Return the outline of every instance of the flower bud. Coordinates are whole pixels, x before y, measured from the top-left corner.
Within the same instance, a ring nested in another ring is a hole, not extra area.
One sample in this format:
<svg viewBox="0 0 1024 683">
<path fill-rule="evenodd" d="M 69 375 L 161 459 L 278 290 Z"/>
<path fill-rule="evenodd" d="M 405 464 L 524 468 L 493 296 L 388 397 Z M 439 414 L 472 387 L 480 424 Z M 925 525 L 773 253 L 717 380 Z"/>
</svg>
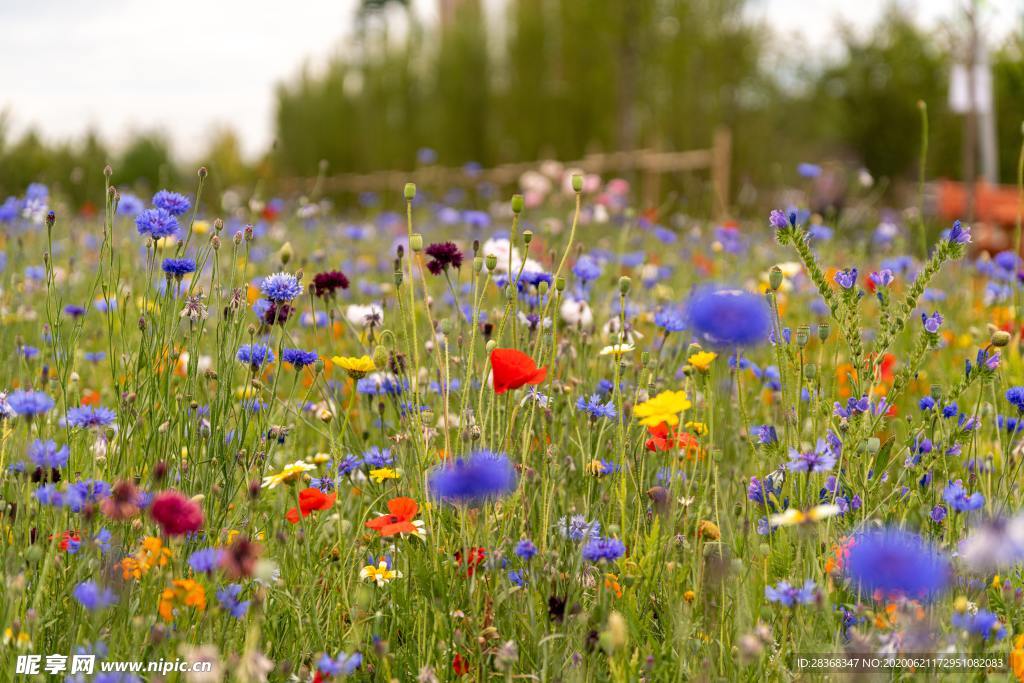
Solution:
<svg viewBox="0 0 1024 683">
<path fill-rule="evenodd" d="M 547 294 L 549 289 L 549 283 L 545 280 L 541 280 L 537 286 L 537 290 L 539 295 L 543 296 Z"/>
<path fill-rule="evenodd" d="M 576 193 L 580 193 L 583 188 L 583 176 L 580 174 L 574 174 L 571 179 L 572 188 Z"/>
<path fill-rule="evenodd" d="M 807 363 L 804 368 L 804 375 L 809 379 L 814 379 L 817 375 L 817 365 L 813 363 Z"/>
<path fill-rule="evenodd" d="M 797 344 L 802 347 L 806 346 L 809 341 L 810 330 L 809 326 L 803 325 L 798 327 L 796 336 Z"/>
<path fill-rule="evenodd" d="M 497 342 L 496 341 L 492 339 L 493 340 L 488 340 L 488 341 L 485 347 L 487 352 L 489 353 L 494 350 L 497 346 Z"/>
<path fill-rule="evenodd" d="M 827 340 L 830 334 L 830 327 L 829 323 L 822 323 L 818 325 L 818 334 L 819 340 L 823 342 Z"/>
<path fill-rule="evenodd" d="M 412 233 L 410 240 L 410 247 L 413 252 L 419 252 L 423 250 L 423 239 L 422 234 L 418 233 Z"/>
<path fill-rule="evenodd" d="M 776 265 L 772 267 L 769 273 L 769 284 L 772 291 L 778 291 L 782 284 L 784 276 L 780 267 Z"/>
<path fill-rule="evenodd" d="M 618 287 L 620 294 L 625 295 L 630 291 L 631 283 L 631 279 L 627 276 L 623 276 L 619 278 Z"/>
<path fill-rule="evenodd" d="M 202 179 L 206 178 L 208 174 L 208 170 L 205 166 L 201 166 L 198 170 L 198 177 Z"/>
<path fill-rule="evenodd" d="M 407 201 L 411 201 L 415 198 L 416 194 L 416 185 L 410 182 L 405 184 L 404 189 L 404 197 Z"/>
<path fill-rule="evenodd" d="M 514 194 L 511 199 L 511 208 L 514 214 L 519 214 L 522 212 L 524 205 L 524 199 L 522 194 Z"/>
<path fill-rule="evenodd" d="M 479 273 L 482 271 L 484 263 L 482 258 L 476 255 L 473 259 L 472 266 L 474 273 Z"/>
<path fill-rule="evenodd" d="M 998 330 L 993 332 L 990 339 L 992 346 L 997 347 L 1004 347 L 1009 344 L 1011 337 L 1009 332 L 1002 330 Z"/>
<path fill-rule="evenodd" d="M 563 292 L 566 287 L 566 281 L 563 276 L 559 276 L 555 281 L 555 289 L 559 292 Z"/>
<path fill-rule="evenodd" d="M 485 263 L 488 271 L 492 271 L 496 268 L 497 264 L 497 256 L 493 254 L 487 254 L 485 258 Z"/>
<path fill-rule="evenodd" d="M 372 356 L 373 363 L 376 368 L 383 368 L 387 367 L 389 357 L 389 353 L 386 347 L 382 344 L 378 344 L 374 348 Z"/>
<path fill-rule="evenodd" d="M 279 257 L 282 265 L 287 264 L 291 259 L 294 254 L 294 252 L 290 242 L 285 242 L 279 251 Z"/>
<path fill-rule="evenodd" d="M 524 244 L 529 245 L 533 238 L 533 233 L 529 230 L 525 230 L 522 236 Z"/>
</svg>

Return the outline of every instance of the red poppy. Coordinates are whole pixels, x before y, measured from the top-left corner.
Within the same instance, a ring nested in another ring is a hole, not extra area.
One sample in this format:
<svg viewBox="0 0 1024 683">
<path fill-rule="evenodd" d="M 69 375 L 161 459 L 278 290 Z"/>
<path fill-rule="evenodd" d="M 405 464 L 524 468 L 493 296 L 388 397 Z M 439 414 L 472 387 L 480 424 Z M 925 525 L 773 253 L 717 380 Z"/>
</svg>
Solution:
<svg viewBox="0 0 1024 683">
<path fill-rule="evenodd" d="M 60 538 L 59 547 L 61 551 L 67 552 L 72 543 L 77 544 L 81 543 L 81 538 L 78 532 L 73 530 L 67 530 L 69 531 L 64 531 Z M 52 539 L 53 535 L 48 538 Z"/>
<path fill-rule="evenodd" d="M 458 676 L 463 676 L 469 672 L 469 665 L 465 658 L 463 658 L 460 654 L 456 653 L 452 662 L 453 671 Z"/>
<path fill-rule="evenodd" d="M 493 371 L 493 386 L 496 394 L 501 394 L 511 389 L 516 389 L 528 384 L 535 385 L 543 382 L 546 376 L 546 367 L 538 368 L 531 357 L 524 353 L 515 349 L 493 349 L 490 358 Z"/>
<path fill-rule="evenodd" d="M 419 528 L 413 524 L 413 519 L 418 512 L 418 505 L 413 499 L 406 497 L 397 497 L 388 501 L 387 506 L 390 514 L 381 515 L 374 519 L 366 522 L 364 526 L 378 531 L 380 535 L 386 537 L 401 533 L 417 534 Z"/>
<path fill-rule="evenodd" d="M 485 549 L 481 547 L 470 547 L 465 556 L 462 551 L 456 551 L 455 556 L 457 563 L 461 566 L 465 564 L 467 577 L 472 577 L 477 567 L 482 565 L 485 559 Z"/>
<path fill-rule="evenodd" d="M 336 499 L 336 494 L 326 495 L 319 489 L 314 487 L 310 487 L 299 492 L 299 507 L 301 510 L 302 517 L 309 516 L 313 511 L 320 510 L 325 510 L 332 507 Z M 295 508 L 291 508 L 286 514 L 286 518 L 290 523 L 295 524 L 299 522 L 299 511 Z"/>
<path fill-rule="evenodd" d="M 645 443 L 645 447 L 649 451 L 663 452 L 675 449 L 687 452 L 689 454 L 699 453 L 699 443 L 693 435 L 685 431 L 678 431 L 670 429 L 666 423 L 662 422 L 656 426 L 649 426 L 648 431 L 651 436 Z"/>
</svg>

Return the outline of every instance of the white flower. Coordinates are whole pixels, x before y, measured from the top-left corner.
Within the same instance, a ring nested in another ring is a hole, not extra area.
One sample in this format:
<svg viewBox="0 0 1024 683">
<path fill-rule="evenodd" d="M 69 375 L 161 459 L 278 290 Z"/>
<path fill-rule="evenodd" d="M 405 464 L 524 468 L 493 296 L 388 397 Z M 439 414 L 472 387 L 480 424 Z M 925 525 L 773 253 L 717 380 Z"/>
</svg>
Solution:
<svg viewBox="0 0 1024 683">
<path fill-rule="evenodd" d="M 997 519 L 986 522 L 977 527 L 959 546 L 959 553 L 964 562 L 971 570 L 983 574 L 991 574 L 1000 569 L 1010 567 L 1024 560 L 1024 514 L 1010 519 Z"/>
<path fill-rule="evenodd" d="M 382 307 L 378 304 L 373 303 L 366 305 L 352 304 L 347 307 L 345 313 L 347 320 L 354 326 L 362 328 L 374 326 L 378 327 L 382 325 L 384 320 L 384 313 Z"/>
<path fill-rule="evenodd" d="M 571 326 L 579 328 L 586 331 L 593 329 L 594 321 L 593 313 L 588 303 L 582 300 L 567 299 L 562 302 L 560 309 L 561 319 Z"/>
</svg>

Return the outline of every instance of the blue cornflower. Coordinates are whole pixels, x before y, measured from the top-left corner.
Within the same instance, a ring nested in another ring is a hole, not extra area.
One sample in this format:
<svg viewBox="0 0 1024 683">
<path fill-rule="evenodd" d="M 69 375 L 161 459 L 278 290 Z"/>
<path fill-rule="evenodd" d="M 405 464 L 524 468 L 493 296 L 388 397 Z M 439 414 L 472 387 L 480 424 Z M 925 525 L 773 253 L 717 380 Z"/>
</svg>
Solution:
<svg viewBox="0 0 1024 683">
<path fill-rule="evenodd" d="M 930 599 L 942 591 L 949 581 L 951 570 L 949 562 L 945 555 L 916 534 L 897 528 L 888 528 L 879 530 L 861 532 L 855 535 L 844 568 L 845 573 L 860 590 L 869 595 L 878 591 L 882 593 L 884 598 L 903 597 L 918 599 Z"/>
<path fill-rule="evenodd" d="M 600 533 L 601 527 L 600 523 L 596 520 L 588 522 L 584 516 L 580 514 L 576 514 L 569 517 L 563 517 L 557 522 L 557 527 L 562 536 L 573 541 L 578 542 L 587 538 L 596 536 Z"/>
<path fill-rule="evenodd" d="M 610 419 L 616 417 L 617 413 L 613 401 L 610 399 L 604 403 L 600 402 L 602 397 L 598 394 L 594 394 L 588 400 L 583 397 L 579 397 L 576 403 L 577 410 L 586 413 L 593 419 L 604 418 Z"/>
<path fill-rule="evenodd" d="M 64 313 L 70 317 L 75 318 L 80 317 L 85 314 L 86 310 L 85 308 L 79 305 L 75 304 L 68 304 L 63 308 Z"/>
<path fill-rule="evenodd" d="M 958 404 L 955 402 L 953 402 L 943 407 L 942 414 L 944 418 L 949 418 L 957 416 L 959 412 Z"/>
<path fill-rule="evenodd" d="M 472 452 L 466 459 L 460 458 L 449 464 L 442 464 L 431 471 L 429 478 L 429 489 L 432 495 L 450 503 L 478 504 L 488 499 L 507 495 L 515 489 L 517 480 L 515 469 L 505 454 L 481 450 Z"/>
<path fill-rule="evenodd" d="M 110 486 L 107 482 L 100 480 L 87 479 L 70 484 L 64 496 L 64 505 L 73 512 L 81 512 L 87 504 L 95 504 L 105 497 L 109 496 L 111 492 Z"/>
<path fill-rule="evenodd" d="M 939 330 L 944 319 L 942 315 L 937 312 L 934 312 L 929 316 L 924 313 L 921 313 L 921 317 L 924 328 L 930 334 L 936 334 Z"/>
<path fill-rule="evenodd" d="M 945 488 L 942 495 L 944 499 L 954 511 L 961 512 L 972 511 L 981 508 L 984 504 L 984 495 L 978 492 L 968 495 L 961 479 L 954 482 L 950 482 Z"/>
<path fill-rule="evenodd" d="M 838 271 L 834 277 L 834 281 L 841 287 L 846 290 L 852 289 L 856 284 L 857 277 L 858 273 L 857 268 L 853 268 Z"/>
<path fill-rule="evenodd" d="M 205 548 L 192 553 L 188 559 L 188 563 L 194 572 L 211 574 L 220 564 L 223 556 L 223 551 L 217 548 Z"/>
<path fill-rule="evenodd" d="M 598 536 L 590 539 L 582 548 L 582 556 L 584 560 L 595 563 L 604 561 L 613 562 L 625 554 L 626 548 L 622 541 L 614 538 Z"/>
<path fill-rule="evenodd" d="M 582 255 L 574 265 L 572 270 L 578 279 L 585 283 L 593 281 L 599 278 L 603 272 L 600 263 L 590 255 Z"/>
<path fill-rule="evenodd" d="M 948 233 L 947 238 L 950 243 L 957 244 L 966 244 L 971 242 L 970 226 L 963 226 L 960 220 L 956 220 Z"/>
<path fill-rule="evenodd" d="M 955 612 L 951 618 L 951 623 L 954 627 L 965 630 L 970 635 L 979 637 L 983 640 L 993 639 L 1000 640 L 1007 635 L 1006 627 L 995 614 L 987 610 L 979 609 L 976 613 L 964 612 Z"/>
<path fill-rule="evenodd" d="M 781 581 L 775 586 L 765 586 L 765 596 L 768 601 L 781 604 L 786 607 L 794 607 L 800 604 L 810 604 L 816 599 L 817 593 L 816 583 L 812 580 L 808 579 L 801 588 L 793 586 L 786 581 Z"/>
<path fill-rule="evenodd" d="M 302 295 L 303 287 L 296 276 L 285 272 L 278 272 L 264 278 L 260 284 L 260 291 L 270 302 L 281 303 L 289 302 Z"/>
<path fill-rule="evenodd" d="M 394 457 L 390 449 L 376 446 L 371 446 L 362 454 L 362 461 L 367 467 L 374 468 L 379 468 L 388 467 L 394 464 Z"/>
<path fill-rule="evenodd" d="M 148 235 L 154 239 L 161 239 L 178 234 L 178 222 L 174 215 L 163 209 L 157 208 L 155 209 L 147 209 L 139 213 L 136 217 L 136 227 L 139 235 Z"/>
<path fill-rule="evenodd" d="M 683 331 L 686 327 L 686 323 L 685 318 L 682 312 L 674 308 L 662 308 L 657 311 L 654 316 L 654 324 L 668 333 Z"/>
<path fill-rule="evenodd" d="M 118 215 L 127 216 L 135 216 L 145 209 L 144 203 L 140 198 L 133 194 L 125 192 L 121 194 L 118 202 L 116 211 Z"/>
<path fill-rule="evenodd" d="M 217 591 L 216 596 L 221 607 L 232 615 L 235 619 L 240 619 L 245 616 L 252 601 L 239 601 L 238 599 L 243 587 L 239 584 L 230 584 Z"/>
<path fill-rule="evenodd" d="M 526 585 L 526 580 L 524 572 L 517 570 L 510 570 L 507 575 L 510 582 L 515 586 L 522 587 Z"/>
<path fill-rule="evenodd" d="M 65 418 L 68 425 L 78 428 L 96 428 L 108 426 L 114 423 L 117 417 L 115 411 L 101 406 L 80 406 L 69 409 Z"/>
<path fill-rule="evenodd" d="M 116 598 L 113 592 L 110 588 L 102 588 L 92 581 L 85 581 L 77 585 L 73 590 L 72 595 L 87 610 L 94 611 L 102 609 L 116 602 Z"/>
<path fill-rule="evenodd" d="M 919 402 L 919 409 L 923 411 L 927 411 L 933 409 L 935 405 L 935 401 L 931 396 L 926 396 L 921 398 Z"/>
<path fill-rule="evenodd" d="M 165 258 L 162 263 L 162 271 L 169 277 L 180 279 L 185 275 L 196 271 L 196 263 L 193 259 L 187 258 Z"/>
<path fill-rule="evenodd" d="M 241 362 L 246 363 L 254 368 L 258 368 L 265 364 L 273 363 L 275 359 L 274 353 L 268 346 L 260 344 L 247 344 L 240 346 L 235 357 Z"/>
<path fill-rule="evenodd" d="M 933 522 L 937 523 L 941 523 L 945 519 L 947 515 L 947 510 L 944 506 L 940 505 L 935 505 L 930 512 L 930 515 L 929 515 Z"/>
<path fill-rule="evenodd" d="M 686 321 L 690 329 L 710 344 L 717 347 L 738 347 L 755 345 L 767 340 L 771 325 L 770 311 L 764 297 L 743 290 L 706 288 L 694 293 L 686 304 Z"/>
<path fill-rule="evenodd" d="M 290 364 L 297 370 L 314 364 L 319 358 L 317 353 L 310 351 L 306 351 L 299 349 L 285 349 L 282 353 L 282 358 L 283 362 Z"/>
<path fill-rule="evenodd" d="M 1017 409 L 1019 413 L 1024 414 L 1024 386 L 1015 386 L 1008 389 L 1005 394 L 1006 400 Z"/>
<path fill-rule="evenodd" d="M 520 558 L 527 561 L 534 557 L 537 554 L 538 550 L 535 544 L 530 539 L 524 539 L 519 541 L 515 548 L 514 553 Z"/>
<path fill-rule="evenodd" d="M 822 172 L 822 167 L 816 164 L 804 162 L 797 165 L 797 172 L 802 178 L 811 179 L 819 177 Z"/>
<path fill-rule="evenodd" d="M 58 469 L 67 464 L 69 455 L 69 450 L 66 445 L 58 448 L 55 442 L 51 440 L 44 441 L 36 439 L 29 445 L 27 453 L 32 463 L 38 467 L 50 469 Z"/>
<path fill-rule="evenodd" d="M 363 461 L 357 456 L 349 454 L 340 459 L 337 466 L 337 471 L 340 476 L 345 476 L 359 469 Z"/>
<path fill-rule="evenodd" d="M 64 503 L 64 495 L 52 484 L 47 484 L 36 489 L 33 494 L 36 499 L 41 505 L 55 507 L 63 507 Z"/>
<path fill-rule="evenodd" d="M 162 209 L 174 216 L 180 216 L 186 213 L 191 207 L 191 203 L 189 199 L 182 194 L 166 190 L 160 190 L 153 196 L 152 201 L 153 205 L 160 209 Z"/>
<path fill-rule="evenodd" d="M 55 404 L 53 399 L 45 393 L 31 390 L 17 390 L 8 395 L 6 399 L 8 405 L 13 412 L 17 415 L 31 418 L 32 417 L 44 414 L 53 408 Z"/>
<path fill-rule="evenodd" d="M 408 385 L 406 380 L 401 380 L 392 376 L 380 373 L 375 373 L 357 381 L 356 386 L 357 393 L 374 396 L 395 395 L 400 395 Z"/>
<path fill-rule="evenodd" d="M 317 668 L 323 674 L 330 676 L 348 676 L 357 670 L 361 665 L 363 659 L 361 654 L 357 652 L 350 654 L 342 652 L 338 656 L 333 658 L 324 653 L 317 662 Z"/>
</svg>

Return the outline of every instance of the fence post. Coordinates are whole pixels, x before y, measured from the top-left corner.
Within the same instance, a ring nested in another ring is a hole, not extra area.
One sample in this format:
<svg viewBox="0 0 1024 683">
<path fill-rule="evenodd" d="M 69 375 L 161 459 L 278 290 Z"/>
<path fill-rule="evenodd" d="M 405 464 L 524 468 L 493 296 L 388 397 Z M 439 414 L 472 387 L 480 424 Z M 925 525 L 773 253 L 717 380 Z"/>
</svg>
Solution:
<svg viewBox="0 0 1024 683">
<path fill-rule="evenodd" d="M 720 217 L 725 217 L 729 214 L 730 198 L 730 171 L 732 142 L 730 128 L 721 125 L 715 129 L 713 138 L 711 172 L 713 190 L 715 197 L 717 212 Z"/>
</svg>

